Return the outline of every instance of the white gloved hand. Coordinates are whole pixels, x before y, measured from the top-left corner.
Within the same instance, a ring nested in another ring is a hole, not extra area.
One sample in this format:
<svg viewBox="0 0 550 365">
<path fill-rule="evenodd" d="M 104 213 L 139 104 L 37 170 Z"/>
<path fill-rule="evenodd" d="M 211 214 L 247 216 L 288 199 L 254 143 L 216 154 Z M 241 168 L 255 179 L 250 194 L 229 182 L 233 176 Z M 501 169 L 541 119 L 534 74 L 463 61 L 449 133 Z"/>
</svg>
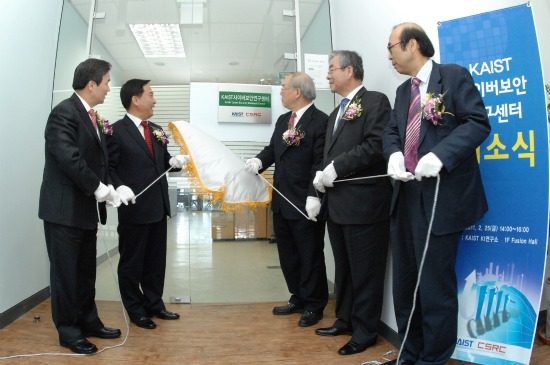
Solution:
<svg viewBox="0 0 550 365">
<path fill-rule="evenodd" d="M 106 201 L 107 206 L 118 208 L 121 204 L 121 200 L 118 193 L 114 189 L 113 185 L 109 184 L 108 186 L 110 191 Z"/>
<path fill-rule="evenodd" d="M 419 181 L 424 177 L 434 177 L 438 175 L 440 171 L 443 166 L 443 164 L 437 156 L 434 153 L 430 152 L 424 156 L 419 160 L 416 168 L 414 174 L 416 179 Z"/>
<path fill-rule="evenodd" d="M 97 202 L 105 202 L 107 199 L 109 195 L 110 191 L 109 187 L 104 184 L 101 181 L 98 187 L 94 193 Z"/>
<path fill-rule="evenodd" d="M 314 184 L 315 189 L 323 193 L 325 192 L 325 187 L 322 182 L 323 173 L 322 171 L 318 171 L 317 170 L 316 175 L 313 181 L 313 186 Z"/>
<path fill-rule="evenodd" d="M 256 158 L 252 158 L 247 160 L 246 160 L 244 168 L 247 173 L 251 174 L 256 175 L 258 172 L 262 167 L 262 163 L 260 159 Z"/>
<path fill-rule="evenodd" d="M 316 222 L 317 221 L 316 216 L 319 214 L 321 206 L 320 199 L 316 197 L 308 196 L 306 202 L 306 206 L 305 208 L 308 215 L 308 219 Z"/>
<path fill-rule="evenodd" d="M 172 157 L 169 161 L 170 166 L 176 169 L 184 169 L 187 163 L 190 159 L 189 155 L 184 155 L 180 154 L 173 157 Z"/>
<path fill-rule="evenodd" d="M 404 156 L 402 152 L 395 152 L 389 156 L 387 173 L 391 178 L 405 182 L 412 180 L 414 177 L 411 173 L 406 171 L 404 161 Z"/>
<path fill-rule="evenodd" d="M 134 203 L 135 205 L 136 197 L 134 193 L 133 193 L 132 189 L 124 185 L 120 185 L 116 190 L 116 191 L 119 195 L 121 202 L 125 205 L 129 205 L 127 204 L 131 201 L 133 205 Z"/>
<path fill-rule="evenodd" d="M 321 180 L 324 186 L 327 187 L 332 187 L 334 186 L 333 181 L 337 178 L 337 174 L 335 170 L 333 162 L 330 163 L 330 164 L 326 166 L 323 172 Z"/>
</svg>

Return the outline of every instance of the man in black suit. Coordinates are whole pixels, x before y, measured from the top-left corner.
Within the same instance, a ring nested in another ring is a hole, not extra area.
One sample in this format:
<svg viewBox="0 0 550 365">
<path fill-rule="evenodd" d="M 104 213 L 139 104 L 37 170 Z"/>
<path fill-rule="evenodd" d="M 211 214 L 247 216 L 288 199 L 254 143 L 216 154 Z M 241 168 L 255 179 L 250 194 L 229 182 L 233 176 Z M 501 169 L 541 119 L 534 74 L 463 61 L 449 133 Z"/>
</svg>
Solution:
<svg viewBox="0 0 550 365">
<path fill-rule="evenodd" d="M 127 113 L 124 118 L 114 123 L 112 135 L 108 138 L 109 166 L 110 177 L 123 203 L 118 210 L 119 253 L 118 278 L 122 300 L 131 321 L 141 328 L 152 329 L 156 328 L 156 324 L 150 317 L 156 317 L 167 320 L 175 320 L 179 318 L 179 314 L 167 311 L 162 298 L 164 286 L 167 248 L 167 218 L 170 214 L 167 179 L 165 175 L 136 199 L 136 196 L 172 166 L 176 171 L 184 167 L 186 159 L 183 155 L 171 157 L 167 149 L 168 137 L 159 126 L 147 120 L 153 116 L 153 108 L 156 102 L 148 80 L 131 79 L 122 86 L 120 92 L 121 102 Z"/>
<path fill-rule="evenodd" d="M 414 311 L 408 334 L 400 358 L 402 364 L 445 364 L 454 351 L 457 335 L 457 321 L 458 309 L 455 267 L 459 239 L 463 230 L 481 218 L 488 208 L 476 155 L 476 148 L 486 139 L 491 129 L 483 101 L 468 70 L 458 65 L 440 65 L 430 59 L 434 54 L 433 45 L 423 29 L 414 23 L 403 23 L 393 28 L 388 43 L 389 59 L 398 73 L 413 76 L 398 87 L 390 122 L 384 133 L 384 153 L 388 161 L 388 173 L 395 180 L 391 212 L 391 240 L 392 244 L 394 304 L 399 336 L 404 337 L 413 306 L 413 297 L 425 246 L 435 195 L 436 181 L 433 177 L 439 175 L 440 181 L 437 204 Z M 441 98 L 440 103 L 445 109 L 445 113 L 430 121 L 432 115 L 419 112 L 419 108 L 430 95 Z M 420 96 L 414 104 L 416 89 Z"/>
<path fill-rule="evenodd" d="M 58 331 L 60 344 L 76 353 L 89 354 L 97 352 L 98 348 L 85 337 L 114 338 L 120 337 L 121 330 L 105 327 L 99 318 L 95 301 L 96 259 L 96 247 L 98 222 L 106 223 L 106 201 L 115 206 L 121 204 L 117 194 L 109 183 L 107 167 L 108 159 L 104 132 L 108 132 L 108 121 L 98 117 L 92 108 L 104 102 L 109 89 L 111 63 L 96 59 L 88 59 L 78 65 L 75 71 L 72 86 L 75 91 L 71 97 L 58 104 L 50 113 L 45 130 L 45 164 L 39 202 L 39 216 L 44 222 L 45 237 L 50 264 L 50 278 L 52 317 Z"/>
<path fill-rule="evenodd" d="M 254 158 L 247 160 L 245 166 L 246 171 L 254 174 L 263 171 L 275 162 L 274 186 L 280 193 L 273 192 L 272 206 L 274 231 L 276 236 L 280 263 L 291 297 L 286 305 L 273 307 L 273 315 L 286 315 L 298 312 L 303 312 L 298 324 L 302 327 L 312 326 L 322 318 L 324 309 L 328 301 L 328 290 L 323 248 L 324 244 L 325 221 L 317 218 L 320 207 L 320 201 L 312 184 L 314 174 L 321 164 L 327 121 L 327 115 L 315 107 L 313 101 L 316 97 L 316 91 L 312 78 L 306 74 L 300 72 L 290 74 L 285 78 L 281 90 L 282 105 L 291 111 L 278 117 L 270 143 Z M 291 205 L 280 194 L 292 202 L 301 212 Z"/>
<path fill-rule="evenodd" d="M 388 122 L 391 109 L 388 98 L 380 92 L 368 91 L 362 85 L 364 73 L 361 57 L 354 51 L 334 51 L 329 57 L 329 70 L 327 76 L 331 90 L 344 98 L 341 104 L 330 114 L 324 151 L 323 171 L 318 171 L 314 184 L 321 191 L 326 190 L 323 203 L 323 212 L 326 208 L 328 231 L 335 262 L 336 320 L 332 327 L 316 329 L 317 335 L 334 336 L 351 333 L 353 337 L 337 352 L 342 355 L 356 354 L 375 344 L 377 339 L 377 328 L 382 309 L 384 279 L 389 239 L 389 208 L 391 189 L 389 180 L 383 177 L 368 178 L 385 173 L 386 167 L 382 152 L 382 131 Z M 336 178 L 354 181 L 337 182 Z"/>
</svg>

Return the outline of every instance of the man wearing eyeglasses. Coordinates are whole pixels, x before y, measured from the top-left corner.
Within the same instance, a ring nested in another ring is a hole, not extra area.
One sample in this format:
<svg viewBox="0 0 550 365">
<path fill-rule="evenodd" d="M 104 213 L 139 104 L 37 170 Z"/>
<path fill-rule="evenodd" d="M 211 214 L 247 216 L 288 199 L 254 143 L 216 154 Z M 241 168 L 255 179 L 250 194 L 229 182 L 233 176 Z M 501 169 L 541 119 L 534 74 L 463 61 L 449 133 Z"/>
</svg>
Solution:
<svg viewBox="0 0 550 365">
<path fill-rule="evenodd" d="M 408 329 L 399 364 L 445 364 L 454 351 L 457 335 L 457 322 L 458 308 L 455 266 L 459 239 L 463 230 L 481 218 L 488 208 L 476 155 L 476 149 L 490 133 L 490 125 L 482 99 L 468 70 L 458 65 L 442 65 L 429 60 L 434 54 L 434 47 L 424 30 L 415 23 L 403 23 L 393 28 L 388 41 L 389 60 L 398 73 L 413 76 L 398 87 L 390 122 L 383 135 L 384 153 L 389 162 L 387 172 L 395 181 L 392 201 L 391 232 L 393 271 L 393 292 L 394 306 L 399 335 L 403 341 Z M 430 96 L 439 98 L 438 104 L 444 107 L 444 114 L 421 110 Z M 438 174 L 440 180 L 435 214 L 430 233 L 428 229 L 434 202 Z M 416 296 L 415 291 L 420 274 L 421 278 Z M 418 267 L 424 262 L 421 273 Z M 423 259 L 426 243 L 428 248 Z"/>
<path fill-rule="evenodd" d="M 342 355 L 350 355 L 362 352 L 377 342 L 377 328 L 382 309 L 384 279 L 389 238 L 389 208 L 391 193 L 391 186 L 388 177 L 372 177 L 385 174 L 386 166 L 382 153 L 382 131 L 389 121 L 391 109 L 388 98 L 383 93 L 367 90 L 362 84 L 364 74 L 361 56 L 352 51 L 334 51 L 330 56 L 327 78 L 332 92 L 338 94 L 343 98 L 341 103 L 329 116 L 324 152 L 323 171 L 318 171 L 314 183 L 318 190 L 325 192 L 322 208 L 327 218 L 327 226 L 335 262 L 336 322 L 330 327 L 317 329 L 316 334 L 324 336 L 335 336 L 351 334 L 351 339 L 337 352 Z"/>
</svg>

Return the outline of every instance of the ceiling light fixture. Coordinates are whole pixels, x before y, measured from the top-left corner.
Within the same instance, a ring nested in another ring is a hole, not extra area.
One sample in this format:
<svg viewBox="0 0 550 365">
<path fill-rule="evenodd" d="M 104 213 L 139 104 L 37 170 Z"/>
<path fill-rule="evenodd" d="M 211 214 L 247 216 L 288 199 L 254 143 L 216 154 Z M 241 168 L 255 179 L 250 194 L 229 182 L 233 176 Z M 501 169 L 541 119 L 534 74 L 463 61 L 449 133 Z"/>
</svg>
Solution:
<svg viewBox="0 0 550 365">
<path fill-rule="evenodd" d="M 156 57 L 185 57 L 185 52 L 182 38 L 179 26 L 178 24 L 129 24 L 131 30 L 141 50 L 145 57 L 153 58 Z"/>
</svg>

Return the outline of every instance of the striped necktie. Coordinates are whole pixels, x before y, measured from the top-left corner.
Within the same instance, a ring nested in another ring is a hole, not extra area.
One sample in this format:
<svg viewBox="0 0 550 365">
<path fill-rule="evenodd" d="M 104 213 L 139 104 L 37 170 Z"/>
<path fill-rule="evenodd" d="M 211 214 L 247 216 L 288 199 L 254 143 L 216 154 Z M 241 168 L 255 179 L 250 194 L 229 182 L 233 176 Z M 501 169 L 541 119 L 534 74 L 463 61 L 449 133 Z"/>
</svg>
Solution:
<svg viewBox="0 0 550 365">
<path fill-rule="evenodd" d="M 421 106 L 420 101 L 420 91 L 419 89 L 420 79 L 414 77 L 412 80 L 411 90 L 410 105 L 408 115 L 405 140 L 405 151 L 404 155 L 406 168 L 409 172 L 414 173 L 418 160 L 418 154 L 419 136 L 421 120 L 420 115 L 420 110 Z"/>
</svg>

